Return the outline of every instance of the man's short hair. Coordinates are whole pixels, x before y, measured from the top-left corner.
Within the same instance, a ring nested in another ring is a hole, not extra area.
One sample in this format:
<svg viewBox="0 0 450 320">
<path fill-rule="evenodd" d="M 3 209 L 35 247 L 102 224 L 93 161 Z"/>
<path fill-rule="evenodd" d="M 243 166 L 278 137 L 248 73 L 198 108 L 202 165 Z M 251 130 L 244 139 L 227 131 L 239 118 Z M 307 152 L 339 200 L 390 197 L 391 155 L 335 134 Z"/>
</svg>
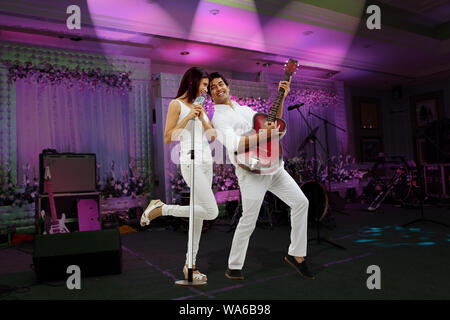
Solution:
<svg viewBox="0 0 450 320">
<path fill-rule="evenodd" d="M 209 74 L 209 79 L 208 90 L 208 94 L 211 95 L 210 93 L 210 89 L 211 81 L 216 78 L 221 78 L 228 88 L 228 82 L 225 77 L 221 75 L 221 74 L 217 72 L 214 72 Z"/>
</svg>

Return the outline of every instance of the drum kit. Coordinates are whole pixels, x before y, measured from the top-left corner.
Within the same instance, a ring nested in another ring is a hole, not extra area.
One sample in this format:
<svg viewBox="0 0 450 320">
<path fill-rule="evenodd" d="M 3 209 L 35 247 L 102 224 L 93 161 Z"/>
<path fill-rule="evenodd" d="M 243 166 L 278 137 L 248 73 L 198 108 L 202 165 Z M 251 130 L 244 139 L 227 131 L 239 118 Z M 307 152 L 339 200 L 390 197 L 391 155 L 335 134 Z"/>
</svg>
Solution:
<svg viewBox="0 0 450 320">
<path fill-rule="evenodd" d="M 312 133 L 306 137 L 298 149 L 300 153 L 300 167 L 298 177 L 294 177 L 300 184 L 301 189 L 307 198 L 311 201 L 314 195 L 317 197 L 317 203 L 310 203 L 310 207 L 308 213 L 308 218 L 310 222 L 314 222 L 317 217 L 320 222 L 326 215 L 329 207 L 328 198 L 328 194 L 326 189 L 322 182 L 319 182 L 317 165 L 314 165 L 315 159 L 308 161 L 306 160 L 307 154 L 303 149 L 310 143 L 314 143 L 315 135 L 319 128 L 318 126 L 314 128 Z M 307 162 L 307 166 L 303 164 Z"/>
</svg>

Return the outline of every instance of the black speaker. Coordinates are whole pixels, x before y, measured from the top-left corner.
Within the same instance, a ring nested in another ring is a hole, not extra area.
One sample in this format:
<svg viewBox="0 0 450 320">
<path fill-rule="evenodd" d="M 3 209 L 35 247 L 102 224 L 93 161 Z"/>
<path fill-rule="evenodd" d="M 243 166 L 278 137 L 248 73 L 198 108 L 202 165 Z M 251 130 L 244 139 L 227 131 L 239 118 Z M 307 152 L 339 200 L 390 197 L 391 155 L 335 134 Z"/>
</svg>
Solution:
<svg viewBox="0 0 450 320">
<path fill-rule="evenodd" d="M 61 153 L 51 152 L 47 152 L 44 150 L 39 157 L 40 191 L 41 194 L 47 194 L 48 192 L 44 185 L 44 181 L 45 167 L 49 166 L 51 175 L 52 187 L 54 193 L 65 193 L 88 192 L 92 192 L 96 191 L 96 154 L 90 154 Z"/>
<path fill-rule="evenodd" d="M 38 281 L 53 280 L 62 280 L 66 279 L 71 275 L 67 273 L 67 268 L 72 265 L 79 266 L 81 273 L 81 277 L 85 277 L 101 275 L 120 274 L 122 270 L 122 255 L 120 234 L 118 229 L 109 229 L 107 230 L 78 232 L 55 234 L 37 235 L 34 244 L 33 260 L 34 268 Z"/>
</svg>

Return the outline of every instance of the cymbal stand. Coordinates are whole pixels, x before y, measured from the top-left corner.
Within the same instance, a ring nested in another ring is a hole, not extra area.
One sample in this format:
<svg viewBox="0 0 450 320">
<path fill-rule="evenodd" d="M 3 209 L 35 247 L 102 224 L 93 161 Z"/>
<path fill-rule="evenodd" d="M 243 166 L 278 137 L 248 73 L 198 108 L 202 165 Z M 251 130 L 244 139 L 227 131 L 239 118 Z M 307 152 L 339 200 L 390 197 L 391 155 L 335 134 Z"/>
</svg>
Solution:
<svg viewBox="0 0 450 320">
<path fill-rule="evenodd" d="M 297 107 L 297 109 L 305 123 L 309 129 L 311 133 L 313 142 L 313 149 L 314 159 L 313 166 L 314 178 L 317 182 L 317 163 L 316 159 L 317 155 L 316 146 L 317 141 L 324 152 L 325 150 L 323 146 L 317 138 L 308 122 L 301 111 Z M 322 241 L 342 250 L 347 249 L 329 240 L 320 236 L 320 218 L 318 213 L 315 217 L 316 227 L 316 232 L 317 236 L 314 238 L 308 240 L 308 242 L 316 240 L 319 245 Z M 313 196 L 313 201 L 309 201 L 311 206 L 311 203 L 314 205 L 318 203 L 317 192 Z"/>
<path fill-rule="evenodd" d="M 328 133 L 328 125 L 331 125 L 336 128 L 344 132 L 346 132 L 346 130 L 330 122 L 326 119 L 309 111 L 308 114 L 313 116 L 323 121 L 325 130 L 325 135 L 326 151 L 325 151 L 327 159 L 327 173 L 328 189 L 328 193 L 331 194 L 331 185 L 330 164 L 329 144 Z M 349 215 L 349 214 L 343 211 L 335 209 L 334 210 L 332 206 L 328 209 L 332 212 L 337 212 L 345 215 Z"/>
</svg>

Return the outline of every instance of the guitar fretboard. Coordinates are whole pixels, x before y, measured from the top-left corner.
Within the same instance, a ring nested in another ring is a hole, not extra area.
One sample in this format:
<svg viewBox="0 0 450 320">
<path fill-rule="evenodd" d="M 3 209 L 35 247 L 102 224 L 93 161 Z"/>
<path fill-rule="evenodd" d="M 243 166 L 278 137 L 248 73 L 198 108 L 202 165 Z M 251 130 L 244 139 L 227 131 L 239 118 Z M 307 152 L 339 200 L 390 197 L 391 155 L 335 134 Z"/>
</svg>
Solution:
<svg viewBox="0 0 450 320">
<path fill-rule="evenodd" d="M 273 104 L 270 112 L 267 118 L 268 121 L 273 122 L 276 118 L 276 116 L 277 114 L 283 98 L 285 90 L 283 88 L 279 88 L 276 98 Z M 283 81 L 289 81 L 291 74 L 287 72 L 284 75 Z"/>
</svg>

